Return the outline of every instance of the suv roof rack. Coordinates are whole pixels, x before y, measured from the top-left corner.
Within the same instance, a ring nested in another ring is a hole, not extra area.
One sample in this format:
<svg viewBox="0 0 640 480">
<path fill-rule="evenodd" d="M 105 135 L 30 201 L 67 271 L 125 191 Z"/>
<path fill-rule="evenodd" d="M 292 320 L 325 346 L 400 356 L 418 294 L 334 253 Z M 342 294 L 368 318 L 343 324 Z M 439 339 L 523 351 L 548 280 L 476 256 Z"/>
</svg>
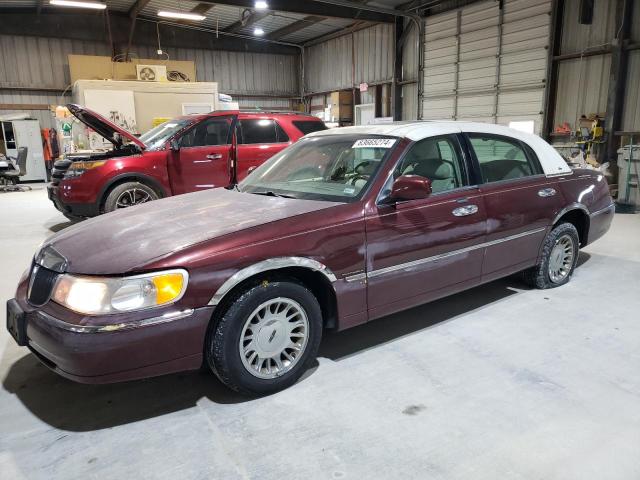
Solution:
<svg viewBox="0 0 640 480">
<path fill-rule="evenodd" d="M 296 115 L 311 115 L 305 112 L 301 112 L 282 110 L 259 109 L 253 110 L 241 109 L 238 113 L 249 114 L 273 114 Z"/>
</svg>

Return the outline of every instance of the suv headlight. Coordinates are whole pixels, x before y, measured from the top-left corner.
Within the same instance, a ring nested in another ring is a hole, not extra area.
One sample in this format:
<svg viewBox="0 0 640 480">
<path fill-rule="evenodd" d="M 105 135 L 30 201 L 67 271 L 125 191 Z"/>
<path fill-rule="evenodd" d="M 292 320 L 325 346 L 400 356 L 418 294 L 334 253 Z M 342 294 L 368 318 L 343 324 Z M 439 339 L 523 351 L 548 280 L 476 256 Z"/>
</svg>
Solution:
<svg viewBox="0 0 640 480">
<path fill-rule="evenodd" d="M 107 162 L 103 160 L 101 161 L 77 161 L 72 163 L 65 173 L 64 176 L 65 179 L 76 178 L 82 175 L 88 170 L 99 167 L 105 164 Z"/>
<path fill-rule="evenodd" d="M 108 314 L 146 309 L 174 303 L 182 297 L 186 289 L 188 281 L 188 273 L 181 269 L 177 269 L 127 277 L 102 277 L 80 276 L 65 274 L 61 275 L 55 285 L 52 300 L 76 312 L 89 315 Z"/>
</svg>

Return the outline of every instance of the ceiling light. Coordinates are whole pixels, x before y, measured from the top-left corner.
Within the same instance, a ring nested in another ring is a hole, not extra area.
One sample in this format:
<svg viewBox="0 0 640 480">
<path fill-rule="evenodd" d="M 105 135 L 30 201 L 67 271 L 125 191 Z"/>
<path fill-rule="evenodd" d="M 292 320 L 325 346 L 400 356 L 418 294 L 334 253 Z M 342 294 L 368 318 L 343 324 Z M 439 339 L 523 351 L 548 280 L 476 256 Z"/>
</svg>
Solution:
<svg viewBox="0 0 640 480">
<path fill-rule="evenodd" d="M 158 16 L 160 17 L 180 19 L 184 20 L 188 20 L 201 21 L 206 19 L 206 16 L 195 13 L 182 12 L 166 11 L 158 11 Z"/>
<path fill-rule="evenodd" d="M 258 10 L 268 9 L 268 3 L 265 1 L 259 1 L 261 0 L 257 1 L 256 0 L 254 8 Z"/>
<path fill-rule="evenodd" d="M 50 5 L 83 8 L 97 9 L 102 10 L 106 9 L 107 5 L 103 3 L 99 2 L 90 1 L 72 0 L 50 0 Z"/>
<path fill-rule="evenodd" d="M 259 36 L 263 35 L 264 34 L 264 30 L 262 28 L 258 27 L 256 27 L 253 32 L 254 35 Z"/>
</svg>

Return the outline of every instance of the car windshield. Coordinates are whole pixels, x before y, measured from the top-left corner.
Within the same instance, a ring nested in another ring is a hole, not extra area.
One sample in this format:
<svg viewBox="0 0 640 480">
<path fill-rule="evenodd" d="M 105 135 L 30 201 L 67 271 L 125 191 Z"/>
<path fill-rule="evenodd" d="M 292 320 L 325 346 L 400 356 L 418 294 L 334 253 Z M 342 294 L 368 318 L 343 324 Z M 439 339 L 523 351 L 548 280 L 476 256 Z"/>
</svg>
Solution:
<svg viewBox="0 0 640 480">
<path fill-rule="evenodd" d="M 163 123 L 155 127 L 139 137 L 139 139 L 147 146 L 147 149 L 154 149 L 161 148 L 169 138 L 179 131 L 193 123 L 194 119 L 174 119 Z"/>
<path fill-rule="evenodd" d="M 351 135 L 339 134 L 304 138 L 277 154 L 254 171 L 239 186 L 239 191 L 258 194 L 290 197 L 304 199 L 350 202 L 359 199 L 373 179 L 383 161 L 387 158 L 398 143 L 398 138 L 378 135 Z"/>
</svg>

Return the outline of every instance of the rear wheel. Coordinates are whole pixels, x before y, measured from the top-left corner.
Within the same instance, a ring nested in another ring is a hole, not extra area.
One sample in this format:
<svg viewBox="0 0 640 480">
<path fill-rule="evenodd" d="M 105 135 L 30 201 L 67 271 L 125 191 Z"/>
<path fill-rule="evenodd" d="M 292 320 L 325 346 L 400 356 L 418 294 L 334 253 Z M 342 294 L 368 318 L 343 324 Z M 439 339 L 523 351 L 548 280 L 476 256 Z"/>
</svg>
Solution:
<svg viewBox="0 0 640 480">
<path fill-rule="evenodd" d="M 159 199 L 158 195 L 152 188 L 145 184 L 138 182 L 127 182 L 116 186 L 110 191 L 105 201 L 104 208 L 104 212 L 107 213 L 117 209 L 126 208 Z"/>
<path fill-rule="evenodd" d="M 549 232 L 543 244 L 541 256 L 538 264 L 534 267 L 523 272 L 523 280 L 532 287 L 542 289 L 554 288 L 566 284 L 570 279 L 574 271 L 579 251 L 579 235 L 574 225 L 569 223 L 561 223 Z"/>
<path fill-rule="evenodd" d="M 271 393 L 288 387 L 296 382 L 316 357 L 322 333 L 322 320 L 321 309 L 315 296 L 301 284 L 286 281 L 264 282 L 250 288 L 238 295 L 209 333 L 206 346 L 207 361 L 210 367 L 223 383 L 234 390 L 247 395 L 258 395 Z"/>
</svg>

